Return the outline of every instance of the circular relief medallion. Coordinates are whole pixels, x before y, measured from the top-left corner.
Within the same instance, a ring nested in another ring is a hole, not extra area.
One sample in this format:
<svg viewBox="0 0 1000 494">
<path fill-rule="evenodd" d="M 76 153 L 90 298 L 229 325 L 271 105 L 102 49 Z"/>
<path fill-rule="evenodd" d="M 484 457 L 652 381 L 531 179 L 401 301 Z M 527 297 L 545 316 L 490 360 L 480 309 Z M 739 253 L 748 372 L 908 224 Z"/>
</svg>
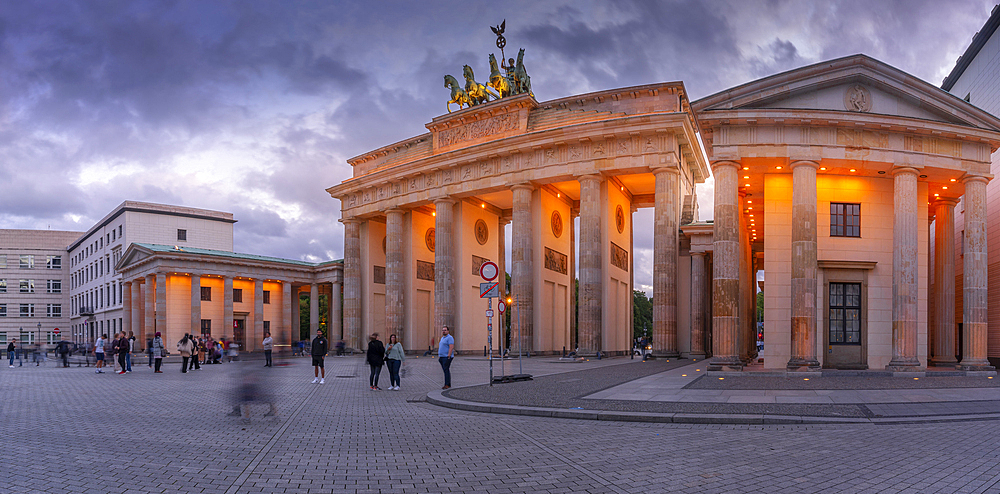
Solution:
<svg viewBox="0 0 1000 494">
<path fill-rule="evenodd" d="M 615 216 L 615 220 L 617 229 L 619 233 L 623 233 L 625 225 L 625 218 L 622 206 L 618 205 L 616 209 Z"/>
<path fill-rule="evenodd" d="M 844 99 L 845 107 L 848 111 L 861 112 L 869 112 L 872 107 L 872 99 L 870 91 L 865 87 L 859 84 L 856 84 L 849 87 L 846 91 Z"/>
<path fill-rule="evenodd" d="M 434 252 L 435 250 L 435 228 L 429 228 L 425 235 L 425 242 L 426 246 L 429 251 Z"/>
<path fill-rule="evenodd" d="M 477 242 L 481 245 L 485 245 L 488 240 L 489 236 L 489 229 L 484 220 L 480 219 L 475 222 L 474 230 Z"/>
<path fill-rule="evenodd" d="M 557 211 L 553 211 L 550 219 L 551 231 L 555 238 L 559 238 L 563 231 L 563 222 L 560 213 Z"/>
</svg>

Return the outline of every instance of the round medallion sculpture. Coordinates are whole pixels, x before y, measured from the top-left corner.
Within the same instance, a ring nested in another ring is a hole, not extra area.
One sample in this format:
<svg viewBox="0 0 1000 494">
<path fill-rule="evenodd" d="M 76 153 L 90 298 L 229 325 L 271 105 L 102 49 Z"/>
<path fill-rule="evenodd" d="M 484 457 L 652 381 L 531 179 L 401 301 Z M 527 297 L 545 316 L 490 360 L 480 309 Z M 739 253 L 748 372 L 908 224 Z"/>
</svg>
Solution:
<svg viewBox="0 0 1000 494">
<path fill-rule="evenodd" d="M 477 242 L 481 245 L 485 245 L 488 240 L 489 236 L 489 231 L 488 227 L 485 222 L 481 219 L 476 221 L 474 228 L 475 235 Z"/>
<path fill-rule="evenodd" d="M 553 211 L 550 220 L 550 224 L 552 233 L 555 238 L 559 238 L 563 232 L 563 222 L 559 211 Z"/>
<path fill-rule="evenodd" d="M 618 205 L 616 209 L 615 216 L 615 221 L 617 229 L 619 233 L 623 233 L 625 225 L 625 218 L 622 206 Z"/>
<path fill-rule="evenodd" d="M 435 251 L 435 228 L 428 228 L 425 234 L 425 244 L 427 248 L 431 253 Z"/>
</svg>

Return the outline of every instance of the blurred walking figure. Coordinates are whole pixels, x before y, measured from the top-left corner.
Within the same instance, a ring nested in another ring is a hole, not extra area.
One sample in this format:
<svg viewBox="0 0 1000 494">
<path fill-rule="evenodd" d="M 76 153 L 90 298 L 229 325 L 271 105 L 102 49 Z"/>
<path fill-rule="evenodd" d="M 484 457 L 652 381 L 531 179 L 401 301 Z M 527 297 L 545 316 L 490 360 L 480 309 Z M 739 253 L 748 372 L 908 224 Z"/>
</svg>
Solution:
<svg viewBox="0 0 1000 494">
<path fill-rule="evenodd" d="M 202 354 L 203 356 L 204 350 L 203 343 L 197 338 L 191 335 L 190 339 L 192 343 L 192 357 L 189 365 L 188 370 L 200 370 L 200 366 L 199 359 Z"/>
<path fill-rule="evenodd" d="M 153 360 L 154 360 L 152 348 L 153 342 L 153 338 L 147 338 L 146 347 L 146 351 L 148 358 L 148 367 L 153 368 Z"/>
<path fill-rule="evenodd" d="M 399 390 L 400 378 L 400 368 L 405 357 L 402 345 L 399 343 L 396 335 L 392 334 L 389 338 L 385 354 L 387 364 L 390 375 L 390 383 L 389 390 Z"/>
<path fill-rule="evenodd" d="M 249 363 L 236 362 L 241 367 L 236 374 L 236 380 L 233 395 L 233 410 L 226 416 L 238 417 L 242 415 L 245 422 L 250 422 L 250 405 L 257 403 L 268 404 L 268 410 L 263 417 L 277 416 L 274 397 L 271 391 L 272 385 L 268 380 L 270 376 L 260 368 Z"/>
<path fill-rule="evenodd" d="M 269 332 L 264 332 L 264 338 L 262 342 L 262 346 L 264 351 L 265 359 L 265 367 L 272 367 L 272 362 L 273 340 Z"/>
<path fill-rule="evenodd" d="M 373 333 L 370 337 L 367 349 L 367 361 L 371 368 L 370 377 L 370 385 L 371 389 L 376 391 L 382 389 L 378 386 L 379 376 L 383 366 L 386 352 L 383 343 L 378 340 L 378 333 Z"/>
<path fill-rule="evenodd" d="M 324 359 L 328 351 L 328 342 L 325 337 L 322 330 L 319 330 L 311 345 L 311 349 L 312 363 L 314 367 L 314 378 L 313 383 L 325 384 L 325 374 Z"/>
<path fill-rule="evenodd" d="M 136 338 L 133 331 L 129 331 L 127 351 L 126 354 L 126 367 L 125 371 L 130 374 L 132 370 L 131 355 L 135 349 L 135 344 Z"/>
</svg>

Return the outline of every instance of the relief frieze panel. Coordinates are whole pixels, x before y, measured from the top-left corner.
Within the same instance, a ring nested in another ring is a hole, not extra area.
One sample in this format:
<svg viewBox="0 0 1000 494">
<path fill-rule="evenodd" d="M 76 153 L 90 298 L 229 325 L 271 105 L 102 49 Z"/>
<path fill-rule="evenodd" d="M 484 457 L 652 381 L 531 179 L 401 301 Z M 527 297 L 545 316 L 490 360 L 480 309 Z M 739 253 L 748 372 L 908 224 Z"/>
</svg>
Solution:
<svg viewBox="0 0 1000 494">
<path fill-rule="evenodd" d="M 511 112 L 487 118 L 441 131 L 437 135 L 439 147 L 447 147 L 517 130 L 519 122 L 518 113 Z"/>
<path fill-rule="evenodd" d="M 613 242 L 610 243 L 611 248 L 610 259 L 612 265 L 628 272 L 628 252 L 624 249 Z"/>
</svg>

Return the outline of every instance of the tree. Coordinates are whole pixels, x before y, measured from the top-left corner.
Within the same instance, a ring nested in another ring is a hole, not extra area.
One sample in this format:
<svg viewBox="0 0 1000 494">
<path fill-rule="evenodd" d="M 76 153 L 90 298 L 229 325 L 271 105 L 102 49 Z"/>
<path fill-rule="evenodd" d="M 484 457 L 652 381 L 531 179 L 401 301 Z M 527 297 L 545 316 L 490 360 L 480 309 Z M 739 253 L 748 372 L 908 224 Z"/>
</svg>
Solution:
<svg viewBox="0 0 1000 494">
<path fill-rule="evenodd" d="M 759 290 L 756 297 L 756 322 L 762 322 L 763 320 L 764 301 L 763 292 Z"/>
<path fill-rule="evenodd" d="M 310 297 L 309 293 L 299 293 L 299 316 L 300 320 L 299 335 L 299 339 L 306 340 L 311 339 L 310 328 Z M 319 306 L 319 328 L 327 334 L 328 338 L 339 337 L 339 335 L 332 336 L 328 334 L 329 319 L 329 297 L 324 294 L 320 294 L 318 298 Z"/>
<path fill-rule="evenodd" d="M 653 310 L 651 298 L 646 297 L 645 292 L 638 290 L 633 290 L 633 319 L 634 323 L 633 332 L 633 337 L 636 338 L 646 336 L 648 331 L 652 328 L 652 316 Z"/>
</svg>

